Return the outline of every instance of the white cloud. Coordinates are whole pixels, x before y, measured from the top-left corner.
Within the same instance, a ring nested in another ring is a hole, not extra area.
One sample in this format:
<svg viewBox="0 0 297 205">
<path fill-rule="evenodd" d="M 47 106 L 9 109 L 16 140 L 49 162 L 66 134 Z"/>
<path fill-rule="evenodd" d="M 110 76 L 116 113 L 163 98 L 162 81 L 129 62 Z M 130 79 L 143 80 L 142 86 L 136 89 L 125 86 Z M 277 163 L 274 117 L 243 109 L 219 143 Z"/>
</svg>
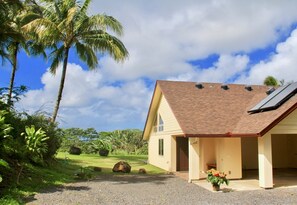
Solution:
<svg viewBox="0 0 297 205">
<path fill-rule="evenodd" d="M 278 44 L 276 48 L 276 52 L 267 59 L 253 66 L 247 74 L 243 74 L 238 81 L 240 82 L 244 82 L 252 84 L 262 84 L 265 78 L 269 75 L 273 76 L 280 80 L 284 79 L 287 82 L 296 81 L 297 50 L 297 28 L 292 32 L 290 37 L 286 39 L 286 41 Z"/>
<path fill-rule="evenodd" d="M 93 1 L 92 13 L 104 12 L 116 17 L 123 25 L 125 29 L 125 34 L 122 39 L 130 52 L 130 58 L 122 65 L 115 64 L 111 59 L 103 59 L 101 66 L 103 70 L 104 75 L 111 79 L 115 80 L 119 79 L 130 80 L 145 76 L 154 79 L 163 79 L 169 76 L 179 76 L 191 72 L 191 66 L 186 61 L 203 58 L 213 53 L 220 54 L 231 54 L 235 52 L 250 51 L 260 48 L 264 48 L 272 43 L 277 42 L 280 36 L 289 29 L 290 25 L 297 20 L 297 13 L 295 9 L 297 6 L 297 2 L 289 0 L 285 1 L 270 0 L 252 1 L 239 1 L 235 0 L 219 1 L 204 1 L 190 0 L 186 2 L 182 1 L 161 0 L 163 1 L 153 0 L 148 2 L 143 0 L 135 1 L 129 1 L 112 0 L 108 1 Z"/>
<path fill-rule="evenodd" d="M 152 92 L 145 84 L 142 80 L 137 80 L 125 83 L 121 85 L 114 86 L 106 84 L 102 78 L 101 72 L 87 71 L 83 70 L 79 65 L 73 64 L 68 64 L 68 70 L 60 108 L 58 116 L 58 120 L 62 127 L 94 127 L 101 130 L 108 129 L 131 127 L 135 126 L 142 129 L 143 123 Z M 42 109 L 44 111 L 51 113 L 55 102 L 60 80 L 61 72 L 61 67 L 55 76 L 48 72 L 46 72 L 41 79 L 44 84 L 44 88 L 39 90 L 31 90 L 27 93 L 25 98 L 21 100 L 18 106 L 32 112 Z M 39 105 L 46 105 L 41 107 Z"/>
<path fill-rule="evenodd" d="M 249 60 L 248 56 L 244 55 L 234 55 L 236 56 L 228 55 L 221 55 L 218 60 L 212 67 L 204 68 L 200 68 L 192 69 L 190 72 L 179 75 L 175 77 L 169 77 L 168 80 L 188 81 L 207 82 L 225 82 L 233 78 L 234 78 L 234 76 L 239 74 L 246 69 L 248 64 Z"/>
</svg>

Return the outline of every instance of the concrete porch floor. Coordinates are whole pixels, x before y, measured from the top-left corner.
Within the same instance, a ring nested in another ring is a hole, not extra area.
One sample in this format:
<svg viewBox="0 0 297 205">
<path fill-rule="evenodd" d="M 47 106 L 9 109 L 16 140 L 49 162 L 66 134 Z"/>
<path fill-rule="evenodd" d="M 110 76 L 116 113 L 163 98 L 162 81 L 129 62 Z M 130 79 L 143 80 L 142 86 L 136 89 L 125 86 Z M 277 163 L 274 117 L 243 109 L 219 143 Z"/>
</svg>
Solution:
<svg viewBox="0 0 297 205">
<path fill-rule="evenodd" d="M 223 185 L 221 185 L 221 188 L 222 192 L 243 191 L 259 190 L 263 189 L 259 187 L 258 172 L 258 170 L 244 170 L 243 173 L 243 178 L 238 180 L 230 180 L 229 186 Z M 273 178 L 274 184 L 274 188 L 284 188 L 297 187 L 297 169 L 274 169 L 273 172 L 274 180 Z M 202 187 L 212 192 L 212 188 L 211 184 L 204 179 L 205 180 L 199 180 L 191 182 Z M 175 175 L 187 181 L 188 181 L 188 172 L 176 172 Z"/>
</svg>

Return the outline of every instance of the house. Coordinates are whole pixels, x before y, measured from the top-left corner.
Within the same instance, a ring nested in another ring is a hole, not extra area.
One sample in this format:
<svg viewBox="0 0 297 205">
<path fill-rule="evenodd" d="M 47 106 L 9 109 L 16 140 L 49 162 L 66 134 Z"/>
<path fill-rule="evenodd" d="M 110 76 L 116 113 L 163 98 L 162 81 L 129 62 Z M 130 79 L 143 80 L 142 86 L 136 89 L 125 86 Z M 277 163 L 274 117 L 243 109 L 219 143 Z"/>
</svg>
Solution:
<svg viewBox="0 0 297 205">
<path fill-rule="evenodd" d="M 213 83 L 178 82 L 172 81 L 157 81 L 148 113 L 143 135 L 143 140 L 148 140 L 149 150 L 148 162 L 169 172 L 189 171 L 189 182 L 207 177 L 205 173 L 209 168 L 213 167 L 228 174 L 228 179 L 241 179 L 244 170 L 253 169 L 258 169 L 259 175 L 259 186 L 265 188 L 273 188 L 273 168 L 297 168 L 297 94 L 297 82 L 274 90 L 269 87 L 261 85 L 254 85 L 250 86 L 233 84 L 225 85 Z"/>
</svg>

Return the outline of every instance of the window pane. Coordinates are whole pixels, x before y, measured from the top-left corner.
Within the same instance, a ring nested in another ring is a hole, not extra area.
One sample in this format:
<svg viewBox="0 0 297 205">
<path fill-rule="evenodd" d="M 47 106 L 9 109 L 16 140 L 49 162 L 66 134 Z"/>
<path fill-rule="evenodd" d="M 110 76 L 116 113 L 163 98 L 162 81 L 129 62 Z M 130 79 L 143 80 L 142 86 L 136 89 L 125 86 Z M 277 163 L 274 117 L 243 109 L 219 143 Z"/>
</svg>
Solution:
<svg viewBox="0 0 297 205">
<path fill-rule="evenodd" d="M 158 130 L 159 132 L 164 130 L 164 123 L 162 119 L 161 115 L 159 115 L 159 123 Z"/>
</svg>

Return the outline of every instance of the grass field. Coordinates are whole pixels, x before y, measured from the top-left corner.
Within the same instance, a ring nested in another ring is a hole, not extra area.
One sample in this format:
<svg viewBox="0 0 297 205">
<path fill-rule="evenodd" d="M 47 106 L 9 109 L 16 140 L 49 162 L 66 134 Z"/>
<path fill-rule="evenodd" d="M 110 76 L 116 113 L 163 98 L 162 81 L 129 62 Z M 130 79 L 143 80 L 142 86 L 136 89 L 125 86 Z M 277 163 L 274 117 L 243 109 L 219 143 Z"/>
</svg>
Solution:
<svg viewBox="0 0 297 205">
<path fill-rule="evenodd" d="M 153 166 L 146 163 L 147 159 L 147 155 L 111 155 L 107 157 L 102 157 L 98 155 L 94 154 L 71 155 L 67 153 L 58 153 L 57 158 L 63 161 L 68 162 L 71 164 L 83 167 L 101 167 L 103 173 L 112 173 L 112 169 L 115 163 L 119 162 L 120 161 L 124 161 L 128 162 L 131 166 L 131 172 L 132 174 L 136 174 L 140 168 L 142 168 L 146 169 L 147 173 L 150 174 L 160 174 L 164 173 L 164 170 L 158 168 Z"/>
<path fill-rule="evenodd" d="M 79 173 L 82 167 L 85 168 L 91 168 L 87 170 L 91 170 L 94 166 L 102 168 L 102 172 L 98 172 L 90 171 L 93 178 L 97 175 L 106 174 L 113 174 L 112 169 L 115 163 L 119 161 L 127 161 L 131 166 L 131 174 L 138 174 L 138 169 L 143 168 L 147 170 L 147 174 L 162 174 L 166 171 L 145 163 L 147 159 L 147 155 L 113 155 L 106 157 L 102 157 L 98 155 L 92 154 L 71 155 L 67 153 L 58 153 L 56 162 L 48 167 L 37 167 L 27 164 L 23 172 L 23 175 L 20 180 L 20 185 L 11 187 L 5 191 L 2 198 L 0 198 L 0 204 L 12 204 L 10 205 L 19 204 L 23 204 L 22 198 L 27 197 L 45 189 L 52 186 L 56 186 L 72 182 L 76 180 L 75 173 Z"/>
</svg>

